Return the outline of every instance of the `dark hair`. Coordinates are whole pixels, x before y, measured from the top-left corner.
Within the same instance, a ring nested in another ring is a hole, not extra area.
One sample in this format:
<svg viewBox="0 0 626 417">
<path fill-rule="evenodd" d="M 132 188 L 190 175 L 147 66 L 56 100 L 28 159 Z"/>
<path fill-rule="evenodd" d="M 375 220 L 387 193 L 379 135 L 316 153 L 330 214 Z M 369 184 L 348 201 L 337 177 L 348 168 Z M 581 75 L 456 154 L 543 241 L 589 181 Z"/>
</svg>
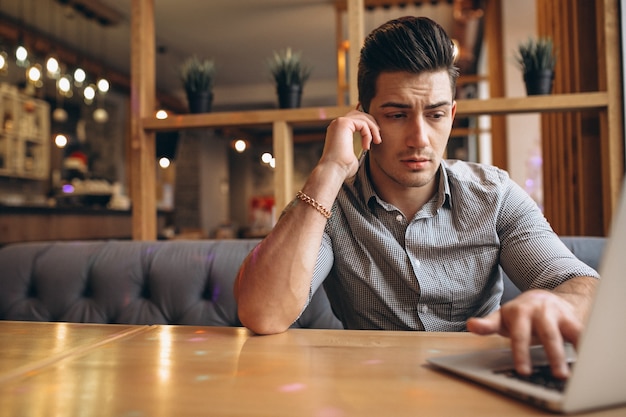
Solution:
<svg viewBox="0 0 626 417">
<path fill-rule="evenodd" d="M 376 93 L 376 82 L 381 72 L 390 72 L 401 71 L 413 73 L 430 72 L 447 69 L 454 98 L 456 82 L 459 72 L 458 68 L 454 65 L 454 45 L 442 27 L 431 19 L 424 17 L 405 16 L 390 21 L 373 30 L 367 37 L 361 50 L 358 71 L 358 79 L 359 101 L 365 111 L 369 110 L 370 103 Z"/>
</svg>

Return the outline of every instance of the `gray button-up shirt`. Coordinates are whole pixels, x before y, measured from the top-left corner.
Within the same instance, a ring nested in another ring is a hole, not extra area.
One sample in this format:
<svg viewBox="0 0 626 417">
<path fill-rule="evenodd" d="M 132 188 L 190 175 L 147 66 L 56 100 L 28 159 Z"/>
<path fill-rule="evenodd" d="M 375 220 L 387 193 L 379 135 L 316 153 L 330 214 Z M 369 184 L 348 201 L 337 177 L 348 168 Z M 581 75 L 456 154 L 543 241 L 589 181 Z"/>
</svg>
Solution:
<svg viewBox="0 0 626 417">
<path fill-rule="evenodd" d="M 520 289 L 538 288 L 552 289 L 570 277 L 579 276 L 598 276 L 595 271 L 574 257 L 552 230 L 534 201 L 502 170 L 495 167 L 458 161 L 444 161 L 440 169 L 439 191 L 409 220 L 395 207 L 378 198 L 370 183 L 364 157 L 356 177 L 344 184 L 332 208 L 332 217 L 327 223 L 311 286 L 311 295 L 323 282 L 334 311 L 347 329 L 423 330 L 432 331 L 464 331 L 467 318 L 485 315 L 498 308 L 503 289 L 500 266 Z"/>
</svg>

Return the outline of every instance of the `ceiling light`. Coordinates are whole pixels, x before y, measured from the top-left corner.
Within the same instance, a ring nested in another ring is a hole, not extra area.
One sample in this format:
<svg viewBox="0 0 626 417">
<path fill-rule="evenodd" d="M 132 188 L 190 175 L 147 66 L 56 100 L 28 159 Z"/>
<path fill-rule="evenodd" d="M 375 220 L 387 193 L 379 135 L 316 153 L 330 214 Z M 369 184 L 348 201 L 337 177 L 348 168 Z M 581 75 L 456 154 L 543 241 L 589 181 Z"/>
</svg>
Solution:
<svg viewBox="0 0 626 417">
<path fill-rule="evenodd" d="M 61 134 L 57 134 L 55 137 L 54 141 L 56 146 L 60 148 L 64 148 L 67 145 L 68 141 L 67 137 L 65 135 Z"/>
<path fill-rule="evenodd" d="M 37 64 L 32 66 L 27 70 L 27 76 L 28 80 L 34 83 L 37 83 L 41 78 L 41 67 Z"/>
<path fill-rule="evenodd" d="M 64 94 L 68 93 L 71 89 L 71 82 L 69 76 L 65 75 L 61 77 L 60 77 L 57 83 L 57 86 L 60 92 L 64 93 Z"/>
<path fill-rule="evenodd" d="M 68 114 L 66 110 L 60 107 L 56 107 L 58 108 L 55 108 L 52 114 L 52 117 L 54 121 L 61 123 L 65 122 L 68 118 Z"/>
<path fill-rule="evenodd" d="M 261 159 L 263 163 L 269 164 L 273 158 L 272 154 L 267 152 L 266 152 L 262 154 Z"/>
<path fill-rule="evenodd" d="M 7 56 L 6 52 L 2 51 L 4 52 L 0 52 L 0 70 L 4 70 L 8 67 Z"/>
<path fill-rule="evenodd" d="M 171 162 L 170 161 L 168 158 L 164 157 L 163 157 L 159 159 L 159 166 L 164 169 L 169 167 Z"/>
<path fill-rule="evenodd" d="M 86 79 L 86 75 L 85 71 L 81 68 L 77 68 L 74 72 L 74 80 L 77 85 L 82 85 L 82 84 Z"/>
<path fill-rule="evenodd" d="M 84 96 L 85 99 L 90 101 L 94 99 L 96 91 L 93 85 L 90 85 L 86 87 L 85 88 L 83 92 Z"/>
<path fill-rule="evenodd" d="M 27 60 L 28 56 L 28 52 L 26 48 L 21 45 L 17 47 L 15 55 L 18 62 L 19 63 L 23 63 Z"/>
<path fill-rule="evenodd" d="M 104 79 L 106 78 L 102 78 L 98 80 L 97 85 L 99 91 L 103 93 L 109 92 L 108 91 L 110 87 L 108 80 Z"/>
<path fill-rule="evenodd" d="M 247 148 L 247 144 L 245 140 L 241 139 L 239 139 L 234 141 L 233 146 L 236 152 L 237 151 L 239 153 L 243 153 Z"/>
<path fill-rule="evenodd" d="M 59 65 L 58 61 L 53 57 L 49 57 L 47 61 L 46 62 L 46 66 L 47 72 L 49 77 L 54 78 L 58 77 L 60 68 Z"/>
<path fill-rule="evenodd" d="M 108 120 L 109 116 L 107 111 L 103 108 L 98 108 L 94 111 L 93 116 L 94 120 L 98 123 L 106 123 Z"/>
</svg>

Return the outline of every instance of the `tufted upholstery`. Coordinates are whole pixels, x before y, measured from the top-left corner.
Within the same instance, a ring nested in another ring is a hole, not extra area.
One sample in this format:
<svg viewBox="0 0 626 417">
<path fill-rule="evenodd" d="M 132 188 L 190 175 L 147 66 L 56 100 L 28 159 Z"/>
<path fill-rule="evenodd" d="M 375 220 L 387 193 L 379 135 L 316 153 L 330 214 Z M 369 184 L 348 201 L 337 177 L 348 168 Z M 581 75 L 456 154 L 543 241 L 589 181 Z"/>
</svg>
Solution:
<svg viewBox="0 0 626 417">
<path fill-rule="evenodd" d="M 7 320 L 64 321 L 77 322 L 148 324 L 174 324 L 240 326 L 233 294 L 233 282 L 240 264 L 259 240 L 217 240 L 181 241 L 150 242 L 132 241 L 97 241 L 26 243 L 10 245 L 0 249 L 0 319 Z M 294 327 L 321 328 L 342 328 L 341 324 L 333 314 L 323 288 L 321 288 Z M 580 259 L 597 269 L 606 239 L 591 237 L 563 237 L 563 241 Z M 503 302 L 513 297 L 520 291 L 505 277 Z"/>
<path fill-rule="evenodd" d="M 93 241 L 14 244 L 0 249 L 0 319 L 9 320 L 60 321 L 104 323 L 215 325 L 226 326 L 240 326 L 233 294 L 233 282 L 241 262 L 258 241 L 254 240 L 222 240 L 180 241 L 149 242 L 133 241 Z M 341 324 L 333 315 L 323 289 L 315 295 L 311 304 L 293 327 L 342 328 Z"/>
</svg>

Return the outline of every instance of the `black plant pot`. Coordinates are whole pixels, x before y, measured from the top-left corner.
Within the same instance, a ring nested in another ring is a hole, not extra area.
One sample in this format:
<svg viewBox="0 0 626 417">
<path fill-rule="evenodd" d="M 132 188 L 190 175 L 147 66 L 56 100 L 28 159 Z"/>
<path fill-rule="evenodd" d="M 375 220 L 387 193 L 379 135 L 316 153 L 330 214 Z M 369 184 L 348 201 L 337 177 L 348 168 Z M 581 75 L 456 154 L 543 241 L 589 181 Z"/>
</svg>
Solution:
<svg viewBox="0 0 626 417">
<path fill-rule="evenodd" d="M 302 85 L 281 85 L 277 87 L 277 92 L 279 103 L 279 108 L 299 108 L 301 104 L 302 89 Z"/>
<path fill-rule="evenodd" d="M 524 73 L 524 80 L 526 87 L 527 95 L 544 95 L 549 94 L 552 92 L 554 73 L 552 70 L 540 70 L 538 71 L 531 71 Z"/>
<path fill-rule="evenodd" d="M 187 92 L 188 103 L 189 107 L 190 113 L 206 113 L 211 111 L 211 109 L 213 98 L 213 93 L 210 91 L 206 91 L 204 92 Z"/>
</svg>

